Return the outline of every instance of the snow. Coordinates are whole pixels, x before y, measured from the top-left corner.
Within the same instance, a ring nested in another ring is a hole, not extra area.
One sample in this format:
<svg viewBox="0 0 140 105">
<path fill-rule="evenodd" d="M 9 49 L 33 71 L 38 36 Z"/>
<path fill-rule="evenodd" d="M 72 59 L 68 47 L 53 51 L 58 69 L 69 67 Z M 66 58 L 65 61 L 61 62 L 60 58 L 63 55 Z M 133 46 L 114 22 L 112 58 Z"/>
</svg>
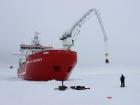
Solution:
<svg viewBox="0 0 140 105">
<path fill-rule="evenodd" d="M 64 91 L 54 90 L 62 83 L 59 81 L 54 81 L 56 80 L 48 81 L 27 81 L 17 78 L 15 69 L 0 69 L 0 105 L 139 105 L 140 103 L 139 96 L 140 98 L 140 86 L 139 82 L 140 78 L 140 73 L 139 68 L 131 67 L 98 67 L 94 68 L 78 69 L 77 68 L 73 71 L 71 75 L 69 80 L 64 82 L 65 85 L 68 86 L 68 89 Z M 119 79 L 122 73 L 125 75 L 126 79 L 126 87 L 121 89 L 120 85 L 120 81 Z M 70 86 L 74 86 L 76 85 L 83 85 L 87 87 L 90 87 L 90 89 L 84 90 L 74 90 L 70 89 Z"/>
</svg>

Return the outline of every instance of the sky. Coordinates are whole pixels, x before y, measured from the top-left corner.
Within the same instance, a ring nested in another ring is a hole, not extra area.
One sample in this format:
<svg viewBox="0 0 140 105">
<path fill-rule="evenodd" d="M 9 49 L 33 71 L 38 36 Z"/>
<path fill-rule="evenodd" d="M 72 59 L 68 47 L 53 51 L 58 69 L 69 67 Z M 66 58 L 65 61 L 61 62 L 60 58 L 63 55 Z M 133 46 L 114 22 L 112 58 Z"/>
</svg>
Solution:
<svg viewBox="0 0 140 105">
<path fill-rule="evenodd" d="M 58 39 L 63 33 L 64 31 L 69 29 L 85 12 L 91 8 L 96 8 L 100 10 L 105 29 L 107 33 L 108 39 L 109 56 L 110 60 L 110 65 L 115 66 L 115 65 L 130 66 L 139 66 L 140 58 L 139 53 L 140 55 L 140 31 L 139 27 L 140 23 L 139 19 L 140 19 L 139 7 L 140 1 L 138 0 L 0 0 L 0 49 L 1 47 L 0 54 L 0 67 L 7 67 L 11 65 L 17 65 L 18 61 L 18 57 L 13 55 L 14 54 L 19 53 L 19 45 L 22 43 L 30 44 L 36 30 L 40 33 L 39 37 L 42 45 L 52 45 L 56 48 L 62 48 L 62 42 Z M 104 49 L 103 36 L 97 20 L 95 17 L 93 17 L 85 23 L 82 28 L 79 36 L 76 42 L 74 47 L 71 49 L 78 53 L 78 67 L 85 67 L 104 66 Z"/>
</svg>

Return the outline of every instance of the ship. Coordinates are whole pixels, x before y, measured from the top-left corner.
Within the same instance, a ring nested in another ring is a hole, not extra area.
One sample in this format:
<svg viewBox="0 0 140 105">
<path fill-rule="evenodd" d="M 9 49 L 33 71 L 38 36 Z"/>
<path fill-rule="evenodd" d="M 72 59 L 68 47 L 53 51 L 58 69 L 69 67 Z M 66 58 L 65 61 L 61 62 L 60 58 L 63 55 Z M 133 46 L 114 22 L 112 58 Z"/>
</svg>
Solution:
<svg viewBox="0 0 140 105">
<path fill-rule="evenodd" d="M 39 42 L 38 36 L 36 32 L 36 35 L 35 35 L 31 45 L 27 45 L 23 44 L 20 45 L 20 49 L 21 55 L 23 55 L 21 59 L 20 57 L 19 64 L 18 72 L 17 73 L 19 78 L 21 78 L 25 80 L 45 81 L 50 80 L 67 80 L 69 76 L 72 71 L 72 70 L 75 66 L 77 62 L 77 53 L 74 51 L 59 49 L 55 49 L 51 46 L 42 46 Z"/>
<path fill-rule="evenodd" d="M 108 39 L 103 25 L 99 11 L 95 8 L 88 10 L 69 30 L 65 31 L 63 35 L 59 38 L 62 42 L 63 48 L 53 48 L 53 46 L 42 46 L 44 45 L 40 44 L 40 41 L 38 37 L 39 32 L 35 32 L 35 34 L 31 44 L 21 44 L 20 47 L 20 52 L 19 67 L 17 71 L 17 73 L 18 77 L 24 80 L 42 81 L 55 80 L 64 81 L 68 79 L 70 75 L 77 63 L 77 52 L 73 50 L 72 49 L 72 48 L 75 44 L 75 42 L 80 32 L 81 27 L 89 18 L 90 17 L 96 15 L 97 18 L 104 36 L 104 40 L 105 46 L 106 44 Z M 105 48 L 105 62 L 108 63 L 109 63 L 108 56 L 108 51 L 106 46 Z"/>
</svg>

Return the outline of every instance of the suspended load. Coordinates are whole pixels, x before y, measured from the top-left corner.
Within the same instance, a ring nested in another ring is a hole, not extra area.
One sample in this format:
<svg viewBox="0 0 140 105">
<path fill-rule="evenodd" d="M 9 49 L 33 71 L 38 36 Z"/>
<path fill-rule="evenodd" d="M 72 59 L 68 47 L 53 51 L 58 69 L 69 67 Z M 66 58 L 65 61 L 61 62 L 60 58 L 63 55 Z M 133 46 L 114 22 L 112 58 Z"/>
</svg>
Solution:
<svg viewBox="0 0 140 105">
<path fill-rule="evenodd" d="M 105 54 L 105 63 L 109 63 L 108 55 L 110 54 L 106 53 Z"/>
</svg>

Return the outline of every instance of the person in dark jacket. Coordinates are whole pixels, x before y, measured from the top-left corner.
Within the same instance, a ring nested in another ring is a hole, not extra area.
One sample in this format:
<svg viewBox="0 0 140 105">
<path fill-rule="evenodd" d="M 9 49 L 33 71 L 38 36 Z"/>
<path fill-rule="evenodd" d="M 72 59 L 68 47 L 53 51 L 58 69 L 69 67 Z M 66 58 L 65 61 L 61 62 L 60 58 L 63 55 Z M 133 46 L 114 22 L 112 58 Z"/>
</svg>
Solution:
<svg viewBox="0 0 140 105">
<path fill-rule="evenodd" d="M 125 76 L 122 74 L 120 78 L 121 84 L 120 88 L 121 87 L 125 87 Z"/>
</svg>

